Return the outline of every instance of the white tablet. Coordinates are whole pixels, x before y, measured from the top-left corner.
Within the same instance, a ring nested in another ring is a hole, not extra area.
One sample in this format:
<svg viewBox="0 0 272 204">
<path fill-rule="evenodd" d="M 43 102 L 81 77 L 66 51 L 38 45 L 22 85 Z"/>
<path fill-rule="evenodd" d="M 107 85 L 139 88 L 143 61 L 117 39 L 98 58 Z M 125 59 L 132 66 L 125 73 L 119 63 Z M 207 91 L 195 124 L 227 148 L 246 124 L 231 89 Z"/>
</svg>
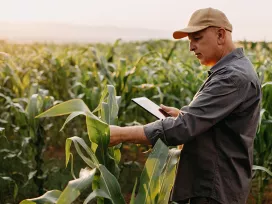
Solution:
<svg viewBox="0 0 272 204">
<path fill-rule="evenodd" d="M 132 101 L 134 102 L 145 110 L 152 114 L 153 115 L 158 119 L 164 119 L 170 115 L 161 109 L 157 104 L 145 97 L 140 97 L 138 98 L 133 98 Z"/>
</svg>

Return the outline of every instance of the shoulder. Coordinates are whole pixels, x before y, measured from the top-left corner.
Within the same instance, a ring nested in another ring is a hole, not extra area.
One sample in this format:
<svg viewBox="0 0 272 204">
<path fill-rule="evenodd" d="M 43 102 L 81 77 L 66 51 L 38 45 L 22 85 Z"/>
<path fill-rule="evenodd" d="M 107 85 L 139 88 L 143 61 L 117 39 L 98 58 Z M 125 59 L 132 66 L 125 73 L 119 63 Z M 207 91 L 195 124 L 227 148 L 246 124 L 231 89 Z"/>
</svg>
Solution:
<svg viewBox="0 0 272 204">
<path fill-rule="evenodd" d="M 241 82 L 241 78 L 242 78 L 238 72 L 231 66 L 224 66 L 212 74 L 211 78 L 210 79 L 207 84 L 208 85 L 212 85 L 218 87 L 229 86 L 236 87 L 238 88 Z"/>
<path fill-rule="evenodd" d="M 225 66 L 216 72 L 212 78 L 211 81 L 213 83 L 217 81 L 218 82 L 221 84 L 231 84 L 235 86 L 237 87 L 235 88 L 240 88 L 244 86 L 250 82 L 256 80 L 256 76 L 255 76 L 253 68 L 250 66 L 242 66 L 238 64 L 230 64 Z"/>
</svg>

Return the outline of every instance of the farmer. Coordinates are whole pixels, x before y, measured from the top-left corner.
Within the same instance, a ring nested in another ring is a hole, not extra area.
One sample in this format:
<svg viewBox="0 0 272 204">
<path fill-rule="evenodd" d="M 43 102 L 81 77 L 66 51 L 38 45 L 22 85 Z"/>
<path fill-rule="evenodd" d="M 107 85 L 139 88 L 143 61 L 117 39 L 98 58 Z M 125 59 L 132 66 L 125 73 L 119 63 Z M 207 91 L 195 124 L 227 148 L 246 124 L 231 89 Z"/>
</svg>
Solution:
<svg viewBox="0 0 272 204">
<path fill-rule="evenodd" d="M 110 126 L 111 136 L 109 145 L 115 145 L 122 142 L 128 142 L 154 145 L 159 138 L 167 145 L 171 146 L 184 144 L 180 157 L 175 182 L 170 200 L 180 204 L 186 203 L 195 204 L 213 203 L 230 204 L 242 204 L 246 203 L 250 188 L 250 183 L 252 175 L 253 155 L 253 144 L 260 113 L 261 90 L 260 83 L 251 63 L 244 53 L 242 48 L 236 48 L 232 40 L 232 26 L 223 12 L 212 8 L 206 8 L 195 11 L 192 15 L 186 28 L 174 32 L 172 36 L 176 39 L 188 37 L 190 44 L 190 51 L 194 52 L 201 64 L 210 66 L 209 75 L 189 105 L 179 109 L 162 105 L 161 108 L 172 116 L 143 126 L 134 126 L 128 127 Z"/>
</svg>

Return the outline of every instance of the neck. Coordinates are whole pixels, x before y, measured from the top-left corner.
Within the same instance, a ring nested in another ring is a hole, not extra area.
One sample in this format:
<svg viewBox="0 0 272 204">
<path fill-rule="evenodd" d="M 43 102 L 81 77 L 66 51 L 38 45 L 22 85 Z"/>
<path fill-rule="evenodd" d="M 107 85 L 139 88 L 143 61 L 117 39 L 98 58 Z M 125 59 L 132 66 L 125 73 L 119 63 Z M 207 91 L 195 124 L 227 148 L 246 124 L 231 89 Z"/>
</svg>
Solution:
<svg viewBox="0 0 272 204">
<path fill-rule="evenodd" d="M 222 50 L 218 52 L 218 54 L 217 61 L 210 65 L 213 66 L 217 63 L 217 62 L 230 53 L 236 48 L 234 44 L 235 43 L 230 42 L 232 43 L 230 43 L 227 45 L 229 46 L 225 45 Z"/>
<path fill-rule="evenodd" d="M 230 53 L 236 48 L 234 44 L 232 43 L 230 43 L 229 46 L 226 46 L 225 49 L 222 50 L 222 53 L 220 59 L 218 61 Z"/>
</svg>

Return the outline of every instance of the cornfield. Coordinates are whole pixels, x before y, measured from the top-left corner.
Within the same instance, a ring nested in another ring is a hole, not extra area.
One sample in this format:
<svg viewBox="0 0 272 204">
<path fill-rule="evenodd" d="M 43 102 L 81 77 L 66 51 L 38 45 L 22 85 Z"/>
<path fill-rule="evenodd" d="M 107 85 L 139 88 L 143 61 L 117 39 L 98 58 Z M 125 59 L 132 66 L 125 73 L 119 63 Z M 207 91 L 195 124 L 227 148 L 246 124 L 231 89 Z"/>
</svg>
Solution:
<svg viewBox="0 0 272 204">
<path fill-rule="evenodd" d="M 168 199 L 175 174 L 175 166 L 178 160 L 179 149 L 167 147 L 159 141 L 152 151 L 149 146 L 124 144 L 108 148 L 109 132 L 108 125 L 113 124 L 122 126 L 144 124 L 156 119 L 131 102 L 134 97 L 146 96 L 158 104 L 164 104 L 179 108 L 189 103 L 200 86 L 208 76 L 208 67 L 202 66 L 189 50 L 187 42 L 163 40 L 134 42 L 123 42 L 119 39 L 113 44 L 14 44 L 1 41 L 0 46 L 0 164 L 0 203 L 87 203 L 112 203 L 116 204 L 129 203 L 168 203 Z M 254 145 L 254 173 L 248 203 L 272 203 L 272 150 L 272 91 L 272 44 L 264 42 L 236 42 L 237 46 L 243 47 L 246 54 L 253 64 L 262 84 L 263 95 L 261 117 Z M 61 115 L 69 114 L 67 119 Z M 159 175 L 165 175 L 162 179 Z"/>
</svg>

